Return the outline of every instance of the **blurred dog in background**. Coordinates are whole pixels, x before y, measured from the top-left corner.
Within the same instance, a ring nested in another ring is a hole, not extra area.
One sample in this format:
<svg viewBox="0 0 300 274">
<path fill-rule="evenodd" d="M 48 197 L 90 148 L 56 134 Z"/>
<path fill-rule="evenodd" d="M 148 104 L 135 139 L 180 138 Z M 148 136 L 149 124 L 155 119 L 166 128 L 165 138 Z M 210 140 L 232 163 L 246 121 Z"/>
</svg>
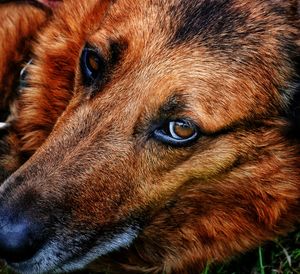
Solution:
<svg viewBox="0 0 300 274">
<path fill-rule="evenodd" d="M 5 139 L 6 149 L 2 151 L 0 166 L 3 181 L 0 200 L 0 254 L 16 272 L 39 273 L 51 271 L 68 271 L 85 267 L 105 267 L 117 273 L 198 273 L 208 261 L 221 261 L 292 230 L 299 220 L 300 200 L 300 167 L 299 126 L 297 118 L 299 82 L 299 17 L 297 1 L 269 0 L 195 0 L 153 0 L 83 1 L 67 0 L 62 4 L 46 3 L 54 12 L 53 17 L 40 32 L 31 54 L 32 62 L 26 68 L 25 86 L 18 101 L 15 117 Z M 34 33 L 45 19 L 43 12 L 36 11 L 40 17 L 32 27 Z M 18 75 L 19 70 L 14 70 L 8 75 Z"/>
<path fill-rule="evenodd" d="M 37 33 L 45 24 L 51 13 L 50 9 L 40 3 L 36 2 L 29 3 L 25 1 L 0 1 L 0 20 L 1 24 L 0 31 L 0 92 L 0 164 L 2 168 L 0 168 L 0 179 L 1 181 L 21 165 L 23 161 L 19 158 L 18 151 L 19 147 L 18 137 L 10 131 L 10 137 L 7 130 L 15 114 L 15 104 L 23 82 L 22 78 L 26 75 L 24 65 L 31 59 L 31 51 L 33 42 Z"/>
</svg>

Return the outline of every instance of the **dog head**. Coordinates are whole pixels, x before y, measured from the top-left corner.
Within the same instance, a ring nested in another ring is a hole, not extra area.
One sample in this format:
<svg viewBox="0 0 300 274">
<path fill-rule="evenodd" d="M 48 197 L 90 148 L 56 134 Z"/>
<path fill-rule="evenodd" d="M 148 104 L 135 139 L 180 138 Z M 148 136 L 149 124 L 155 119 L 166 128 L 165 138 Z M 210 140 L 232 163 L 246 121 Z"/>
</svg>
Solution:
<svg viewBox="0 0 300 274">
<path fill-rule="evenodd" d="M 34 60 L 28 71 L 28 88 L 24 91 L 20 105 L 19 120 L 16 125 L 23 142 L 22 152 L 33 156 L 1 186 L 0 250 L 11 266 L 18 271 L 26 273 L 60 270 L 65 271 L 80 268 L 100 257 L 117 259 L 133 271 L 180 271 L 194 266 L 201 267 L 209 260 L 220 260 L 270 239 L 291 229 L 299 209 L 299 145 L 286 133 L 291 124 L 281 116 L 286 112 L 296 91 L 297 74 L 295 61 L 298 53 L 297 42 L 299 36 L 294 2 L 278 1 L 201 0 L 192 2 L 182 0 L 158 1 L 82 1 L 69 0 L 57 10 L 55 18 L 41 34 L 35 49 Z"/>
</svg>

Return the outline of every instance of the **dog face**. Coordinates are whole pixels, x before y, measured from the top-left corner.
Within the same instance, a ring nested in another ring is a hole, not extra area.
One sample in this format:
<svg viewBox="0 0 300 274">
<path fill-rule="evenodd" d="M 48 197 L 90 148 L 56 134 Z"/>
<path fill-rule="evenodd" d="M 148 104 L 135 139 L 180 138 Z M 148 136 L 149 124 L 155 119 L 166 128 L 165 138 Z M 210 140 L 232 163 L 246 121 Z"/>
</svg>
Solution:
<svg viewBox="0 0 300 274">
<path fill-rule="evenodd" d="M 202 267 L 209 260 L 221 260 L 283 233 L 291 228 L 299 210 L 299 148 L 297 143 L 287 137 L 288 121 L 280 116 L 286 111 L 296 90 L 296 70 L 297 42 L 296 13 L 292 2 L 282 4 L 277 1 L 219 1 L 207 0 L 190 2 L 181 0 L 149 1 L 120 0 L 113 3 L 106 1 L 67 2 L 58 11 L 53 21 L 41 35 L 35 50 L 35 58 L 27 79 L 29 87 L 23 95 L 17 127 L 22 137 L 24 153 L 37 152 L 1 186 L 1 223 L 8 224 L 0 232 L 0 248 L 3 255 L 15 270 L 26 273 L 78 269 L 97 259 L 107 262 L 112 258 L 131 271 L 160 271 L 173 272 Z M 5 241 L 9 234 L 16 240 Z"/>
</svg>

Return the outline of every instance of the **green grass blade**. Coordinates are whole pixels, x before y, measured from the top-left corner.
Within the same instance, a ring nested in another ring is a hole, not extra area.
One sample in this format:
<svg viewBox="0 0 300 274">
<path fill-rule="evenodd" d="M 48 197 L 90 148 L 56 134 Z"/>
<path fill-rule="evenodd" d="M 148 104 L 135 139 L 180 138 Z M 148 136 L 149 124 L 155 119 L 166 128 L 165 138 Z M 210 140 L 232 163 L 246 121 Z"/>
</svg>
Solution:
<svg viewBox="0 0 300 274">
<path fill-rule="evenodd" d="M 259 247 L 258 251 L 259 253 L 259 260 L 260 274 L 265 274 L 264 266 L 263 257 L 262 247 Z"/>
<path fill-rule="evenodd" d="M 201 274 L 208 274 L 209 272 L 209 265 L 210 267 L 209 263 L 207 263 L 205 268 Z"/>
</svg>

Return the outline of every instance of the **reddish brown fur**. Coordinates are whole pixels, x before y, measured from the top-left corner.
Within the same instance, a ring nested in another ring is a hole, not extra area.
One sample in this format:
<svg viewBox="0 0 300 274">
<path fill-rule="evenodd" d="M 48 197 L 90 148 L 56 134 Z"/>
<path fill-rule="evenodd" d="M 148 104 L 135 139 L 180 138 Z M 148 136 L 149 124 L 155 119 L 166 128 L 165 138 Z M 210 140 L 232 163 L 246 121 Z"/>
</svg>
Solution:
<svg viewBox="0 0 300 274">
<path fill-rule="evenodd" d="M 42 28 L 46 19 L 48 12 L 40 7 L 36 7 L 27 3 L 8 3 L 0 4 L 0 20 L 1 24 L 0 33 L 0 51 L 1 55 L 0 62 L 0 122 L 11 122 L 14 118 L 15 106 L 14 106 L 18 93 L 20 72 L 24 65 L 29 61 L 32 43 L 35 35 L 38 30 Z M 14 133 L 7 137 L 3 130 L 0 139 L 0 166 L 4 168 L 8 173 L 12 173 L 20 166 L 19 151 L 19 139 Z M 0 179 L 7 175 L 1 173 L 0 173 Z"/>
<path fill-rule="evenodd" d="M 25 216 L 31 220 L 42 219 L 47 226 L 56 228 L 52 241 L 63 242 L 67 239 L 69 246 L 59 246 L 61 252 L 73 248 L 83 257 L 85 242 L 72 240 L 83 235 L 95 243 L 99 241 L 105 243 L 129 226 L 139 226 L 138 236 L 128 248 L 122 247 L 118 250 L 103 255 L 91 264 L 90 268 L 106 267 L 117 273 L 190 273 L 199 272 L 208 261 L 221 261 L 292 230 L 299 219 L 300 201 L 300 160 L 299 141 L 289 133 L 295 127 L 284 114 L 288 111 L 295 89 L 292 85 L 297 76 L 294 57 L 298 55 L 299 23 L 295 9 L 296 1 L 228 1 L 235 10 L 249 15 L 244 23 L 254 26 L 242 40 L 238 35 L 248 30 L 243 24 L 236 27 L 237 36 L 228 44 L 215 44 L 212 25 L 200 36 L 172 38 L 182 21 L 169 12 L 170 7 L 182 1 L 154 1 L 120 0 L 113 3 L 106 1 L 87 1 L 80 4 L 74 0 L 69 0 L 55 12 L 54 19 L 40 35 L 34 49 L 35 61 L 29 71 L 29 88 L 24 91 L 19 106 L 19 118 L 14 127 L 21 139 L 20 155 L 36 153 L 4 183 L 2 190 L 16 209 L 25 202 L 26 194 L 34 197 L 29 204 Z M 175 117 L 188 117 L 200 125 L 203 135 L 192 147 L 170 148 L 149 137 L 149 127 L 158 111 L 173 96 L 185 102 L 185 108 L 176 111 Z M 108 82 L 93 94 L 81 82 L 79 62 L 81 51 L 86 42 L 95 46 L 108 58 L 112 41 L 118 42 L 123 48 L 121 59 L 110 73 Z M 59 266 L 63 269 L 73 268 L 61 261 Z M 34 271 L 46 271 L 35 262 Z M 285 10 L 282 14 L 272 12 L 271 8 Z M 256 32 L 255 26 L 263 26 L 262 30 Z M 91 236 L 94 231 L 100 239 Z M 62 219 L 53 224 L 52 219 Z M 236 42 L 239 50 L 233 50 Z M 291 51 L 283 51 L 287 47 L 291 47 Z"/>
<path fill-rule="evenodd" d="M 0 110 L 2 114 L 7 108 L 15 91 L 20 71 L 22 66 L 28 57 L 30 50 L 32 39 L 37 30 L 39 29 L 45 20 L 45 12 L 33 6 L 26 4 L 22 4 L 17 5 L 14 3 L 0 4 L 0 19 L 1 21 L 0 36 L 1 41 L 0 46 L 1 57 L 0 62 L 0 87 L 1 93 Z"/>
</svg>

